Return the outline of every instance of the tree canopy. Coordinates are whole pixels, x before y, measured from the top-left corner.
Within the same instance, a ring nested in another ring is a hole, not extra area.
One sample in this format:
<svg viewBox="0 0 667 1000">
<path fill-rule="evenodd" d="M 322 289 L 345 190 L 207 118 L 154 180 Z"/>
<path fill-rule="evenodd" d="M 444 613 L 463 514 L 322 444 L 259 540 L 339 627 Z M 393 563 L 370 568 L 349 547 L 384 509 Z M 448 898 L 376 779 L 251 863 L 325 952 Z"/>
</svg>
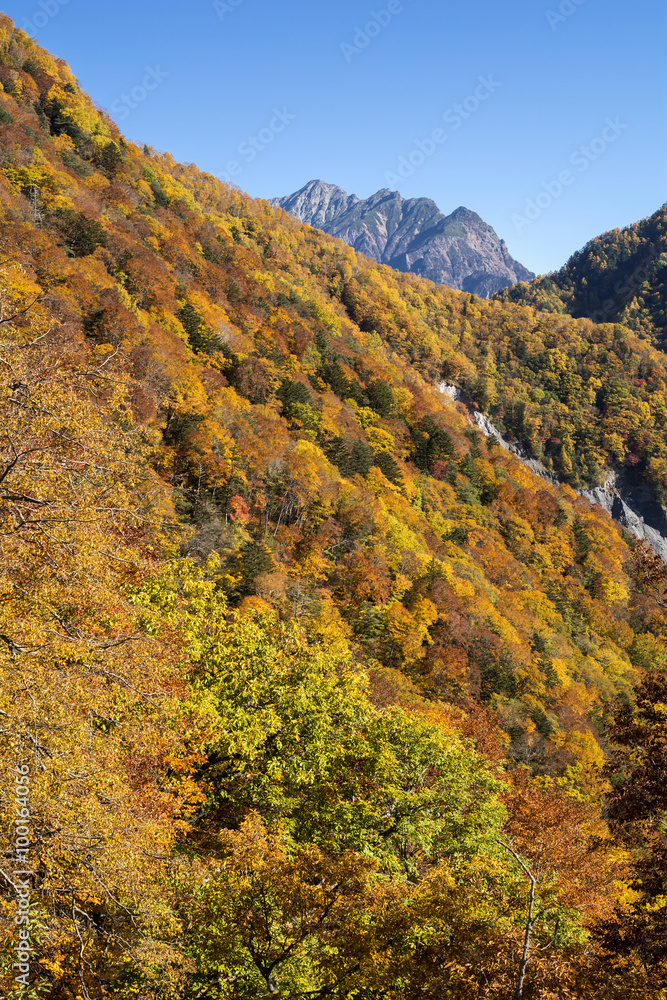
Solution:
<svg viewBox="0 0 667 1000">
<path fill-rule="evenodd" d="M 166 154 L 131 144 L 79 88 L 71 72 L 2 16 L 0 22 L 0 698 L 2 991 L 11 998 L 189 1000 L 258 997 L 408 1000 L 427 997 L 609 1000 L 663 995 L 663 801 L 658 794 L 662 673 L 667 665 L 664 565 L 568 485 L 599 480 L 610 468 L 625 468 L 658 491 L 666 487 L 664 356 L 633 329 L 503 301 L 486 302 L 374 264 L 348 248 Z M 26 988 L 15 980 L 14 792 L 18 767 L 28 769 L 33 959 Z M 466 412 L 437 389 L 451 380 L 568 482 L 548 483 L 475 431 Z"/>
</svg>

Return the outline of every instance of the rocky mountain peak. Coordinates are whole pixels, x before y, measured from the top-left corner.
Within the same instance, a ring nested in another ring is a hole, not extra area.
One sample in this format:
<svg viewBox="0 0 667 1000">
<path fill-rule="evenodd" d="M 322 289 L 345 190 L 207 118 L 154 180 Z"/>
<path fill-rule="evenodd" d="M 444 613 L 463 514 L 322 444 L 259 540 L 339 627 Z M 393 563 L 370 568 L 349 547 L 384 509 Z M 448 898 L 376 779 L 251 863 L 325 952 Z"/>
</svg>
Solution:
<svg viewBox="0 0 667 1000">
<path fill-rule="evenodd" d="M 399 192 L 383 188 L 365 200 L 348 194 L 340 187 L 314 179 L 292 195 L 271 200 L 271 204 L 284 209 L 300 220 L 343 240 L 360 252 L 381 263 L 405 272 L 412 272 L 442 284 L 486 297 L 518 281 L 530 281 L 534 275 L 511 257 L 504 240 L 475 212 L 461 205 L 448 216 L 444 215 L 433 200 L 426 198 L 404 199 Z"/>
</svg>

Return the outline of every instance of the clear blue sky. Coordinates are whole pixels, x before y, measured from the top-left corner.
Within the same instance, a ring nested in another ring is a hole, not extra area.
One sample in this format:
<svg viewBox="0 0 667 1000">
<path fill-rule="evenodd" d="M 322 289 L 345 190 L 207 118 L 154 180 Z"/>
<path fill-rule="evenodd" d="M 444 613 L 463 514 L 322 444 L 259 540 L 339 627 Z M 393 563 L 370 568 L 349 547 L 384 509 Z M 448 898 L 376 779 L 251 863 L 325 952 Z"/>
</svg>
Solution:
<svg viewBox="0 0 667 1000">
<path fill-rule="evenodd" d="M 469 0 L 455 3 L 438 0 L 216 0 L 195 0 L 189 3 L 149 0 L 14 0 L 4 11 L 54 53 L 66 59 L 93 100 L 111 110 L 125 134 L 217 174 L 227 173 L 242 189 L 259 198 L 291 193 L 314 177 L 335 183 L 363 198 L 388 185 L 408 197 L 429 196 L 447 213 L 461 204 L 479 213 L 506 240 L 513 256 L 538 273 L 557 268 L 592 236 L 649 215 L 667 200 L 666 84 L 664 71 L 667 6 L 663 0 Z M 147 69 L 153 70 L 152 91 L 142 88 Z"/>
</svg>

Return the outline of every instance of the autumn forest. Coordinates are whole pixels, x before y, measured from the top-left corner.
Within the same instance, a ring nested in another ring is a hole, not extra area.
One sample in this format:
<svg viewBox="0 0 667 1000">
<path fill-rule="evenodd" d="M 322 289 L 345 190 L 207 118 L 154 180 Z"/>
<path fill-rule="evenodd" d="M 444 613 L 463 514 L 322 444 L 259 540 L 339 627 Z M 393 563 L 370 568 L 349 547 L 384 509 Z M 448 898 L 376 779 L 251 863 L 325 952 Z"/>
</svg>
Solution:
<svg viewBox="0 0 667 1000">
<path fill-rule="evenodd" d="M 0 994 L 14 1000 L 242 1000 L 272 996 L 284 1000 L 642 1000 L 667 997 L 667 567 L 651 548 L 577 493 L 617 470 L 667 501 L 666 212 L 594 243 L 556 275 L 483 299 L 377 265 L 336 240 L 164 153 L 132 144 L 80 88 L 74 74 L 2 15 L 0 36 Z M 16 774 L 25 774 L 31 958 L 22 982 L 17 967 Z M 442 382 L 458 386 L 481 412 L 560 481 L 540 478 L 471 422 L 468 408 L 441 393 Z"/>
</svg>

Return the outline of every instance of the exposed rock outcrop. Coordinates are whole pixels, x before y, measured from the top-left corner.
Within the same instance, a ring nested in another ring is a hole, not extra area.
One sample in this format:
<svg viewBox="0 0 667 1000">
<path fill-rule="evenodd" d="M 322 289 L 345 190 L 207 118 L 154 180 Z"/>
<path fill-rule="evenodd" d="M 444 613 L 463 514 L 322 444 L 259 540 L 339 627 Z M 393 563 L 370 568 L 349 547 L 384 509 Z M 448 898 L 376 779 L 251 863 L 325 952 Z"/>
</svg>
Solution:
<svg viewBox="0 0 667 1000">
<path fill-rule="evenodd" d="M 603 486 L 577 491 L 582 497 L 604 509 L 634 536 L 643 539 L 667 562 L 667 509 L 661 506 L 649 489 L 630 483 L 621 474 L 610 472 Z M 454 402 L 463 403 L 468 410 L 471 419 L 486 437 L 495 437 L 500 447 L 512 453 L 534 473 L 554 484 L 559 484 L 559 479 L 537 460 L 514 443 L 507 441 L 486 415 L 475 409 L 466 395 L 456 386 L 444 382 L 437 388 Z"/>
</svg>

